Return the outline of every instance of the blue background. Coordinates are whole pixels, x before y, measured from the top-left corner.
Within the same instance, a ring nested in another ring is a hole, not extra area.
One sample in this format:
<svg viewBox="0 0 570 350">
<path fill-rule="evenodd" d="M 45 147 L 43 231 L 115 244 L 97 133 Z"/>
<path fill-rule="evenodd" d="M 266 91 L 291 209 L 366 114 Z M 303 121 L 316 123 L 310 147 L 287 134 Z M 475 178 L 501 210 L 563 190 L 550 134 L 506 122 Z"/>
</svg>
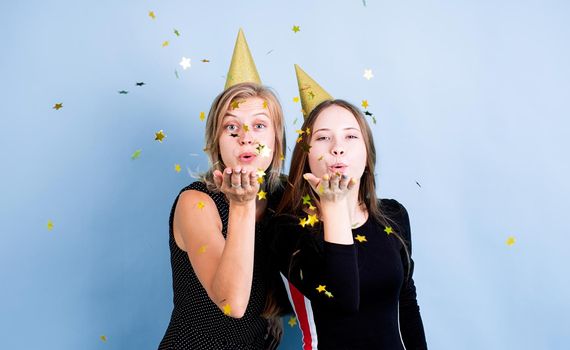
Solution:
<svg viewBox="0 0 570 350">
<path fill-rule="evenodd" d="M 0 347 L 4 349 L 154 349 L 164 334 L 171 312 L 171 277 L 168 246 L 168 215 L 177 192 L 209 165 L 202 150 L 204 123 L 197 117 L 223 88 L 238 28 L 243 27 L 263 82 L 275 88 L 285 108 L 289 146 L 293 145 L 301 117 L 293 63 L 297 63 L 333 95 L 359 104 L 366 98 L 378 122 L 372 125 L 378 152 L 378 191 L 381 197 L 398 199 L 410 211 L 416 266 L 415 281 L 430 349 L 564 349 L 570 341 L 568 257 L 569 162 L 570 30 L 570 3 L 563 1 L 451 1 L 201 1 L 2 1 L 0 72 L 0 168 Z M 282 349 L 299 349 L 299 331 L 288 326 Z M 178 64 L 183 56 L 192 58 L 192 67 L 184 71 Z M 163 143 L 154 142 L 154 133 L 163 129 L 167 136 Z M 374 79 L 363 79 L 364 69 L 373 69 Z M 138 160 L 130 159 L 136 149 L 143 149 Z M 512 247 L 505 243 L 511 234 L 517 241 Z M 51 106 L 61 102 L 64 107 L 57 112 Z M 55 223 L 52 231 L 47 230 L 48 219 Z M 181 173 L 174 172 L 174 163 L 182 166 Z"/>
</svg>

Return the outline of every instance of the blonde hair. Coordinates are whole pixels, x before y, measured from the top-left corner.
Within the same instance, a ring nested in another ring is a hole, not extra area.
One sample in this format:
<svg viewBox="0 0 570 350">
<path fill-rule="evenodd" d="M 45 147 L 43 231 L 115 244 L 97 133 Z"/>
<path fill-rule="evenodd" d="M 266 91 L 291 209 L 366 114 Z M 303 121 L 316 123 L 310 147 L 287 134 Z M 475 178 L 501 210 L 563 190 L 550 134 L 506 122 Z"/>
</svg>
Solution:
<svg viewBox="0 0 570 350">
<path fill-rule="evenodd" d="M 208 154 L 210 162 L 210 169 L 200 177 L 211 191 L 218 191 L 213 180 L 213 171 L 218 170 L 223 171 L 225 165 L 220 155 L 219 138 L 222 132 L 222 122 L 233 101 L 249 98 L 258 97 L 264 100 L 274 127 L 275 135 L 275 143 L 272 148 L 274 151 L 272 161 L 267 171 L 267 178 L 265 183 L 269 193 L 274 192 L 277 188 L 281 187 L 280 175 L 283 168 L 283 162 L 286 148 L 285 131 L 282 108 L 275 94 L 270 88 L 254 83 L 241 83 L 230 87 L 218 95 L 214 100 L 211 106 L 206 123 L 205 136 L 206 147 L 204 151 Z"/>
</svg>

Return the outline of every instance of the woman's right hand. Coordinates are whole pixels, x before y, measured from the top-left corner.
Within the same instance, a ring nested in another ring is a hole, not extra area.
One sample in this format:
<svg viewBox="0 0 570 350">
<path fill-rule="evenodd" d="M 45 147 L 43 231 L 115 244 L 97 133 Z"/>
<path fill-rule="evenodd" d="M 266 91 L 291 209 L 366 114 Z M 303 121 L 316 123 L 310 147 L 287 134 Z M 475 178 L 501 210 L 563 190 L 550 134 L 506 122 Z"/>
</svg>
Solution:
<svg viewBox="0 0 570 350">
<path fill-rule="evenodd" d="M 225 168 L 223 172 L 216 170 L 213 173 L 214 182 L 219 190 L 224 193 L 230 202 L 241 203 L 247 203 L 255 199 L 260 187 L 255 171 L 248 171 L 239 167 L 232 168 Z"/>
<path fill-rule="evenodd" d="M 339 202 L 346 199 L 349 192 L 355 187 L 356 181 L 354 178 L 349 178 L 345 175 L 335 174 L 326 174 L 321 178 L 316 177 L 311 173 L 305 173 L 302 177 L 306 180 L 319 196 L 321 203 L 326 202 Z"/>
</svg>

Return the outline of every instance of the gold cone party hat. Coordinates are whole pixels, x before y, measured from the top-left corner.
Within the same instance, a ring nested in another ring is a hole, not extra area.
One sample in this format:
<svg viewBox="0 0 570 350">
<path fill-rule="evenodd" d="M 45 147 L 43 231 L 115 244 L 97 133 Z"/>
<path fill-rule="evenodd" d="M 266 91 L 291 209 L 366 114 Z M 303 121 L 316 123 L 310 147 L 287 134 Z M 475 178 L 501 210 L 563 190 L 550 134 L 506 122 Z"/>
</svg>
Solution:
<svg viewBox="0 0 570 350">
<path fill-rule="evenodd" d="M 261 84 L 261 81 L 251 54 L 242 29 L 240 28 L 236 41 L 230 67 L 227 76 L 225 87 L 225 89 L 240 83 L 251 82 Z"/>
<path fill-rule="evenodd" d="M 300 97 L 304 116 L 308 116 L 315 107 L 324 101 L 332 99 L 334 98 L 328 93 L 315 81 L 297 65 L 295 63 L 295 67 Z"/>
</svg>

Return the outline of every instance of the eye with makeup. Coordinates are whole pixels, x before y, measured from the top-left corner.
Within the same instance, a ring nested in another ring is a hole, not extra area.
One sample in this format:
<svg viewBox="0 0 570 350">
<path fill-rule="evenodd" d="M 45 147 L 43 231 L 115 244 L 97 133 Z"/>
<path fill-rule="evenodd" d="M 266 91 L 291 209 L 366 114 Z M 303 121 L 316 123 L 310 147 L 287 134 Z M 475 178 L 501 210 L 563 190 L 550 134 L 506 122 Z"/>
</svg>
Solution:
<svg viewBox="0 0 570 350">
<path fill-rule="evenodd" d="M 264 123 L 255 123 L 254 126 L 255 129 L 261 130 L 267 128 L 267 125 Z"/>
<path fill-rule="evenodd" d="M 235 123 L 232 123 L 224 125 L 224 130 L 225 130 L 231 133 L 235 132 L 240 129 L 239 128 L 238 125 L 234 124 Z"/>
</svg>

